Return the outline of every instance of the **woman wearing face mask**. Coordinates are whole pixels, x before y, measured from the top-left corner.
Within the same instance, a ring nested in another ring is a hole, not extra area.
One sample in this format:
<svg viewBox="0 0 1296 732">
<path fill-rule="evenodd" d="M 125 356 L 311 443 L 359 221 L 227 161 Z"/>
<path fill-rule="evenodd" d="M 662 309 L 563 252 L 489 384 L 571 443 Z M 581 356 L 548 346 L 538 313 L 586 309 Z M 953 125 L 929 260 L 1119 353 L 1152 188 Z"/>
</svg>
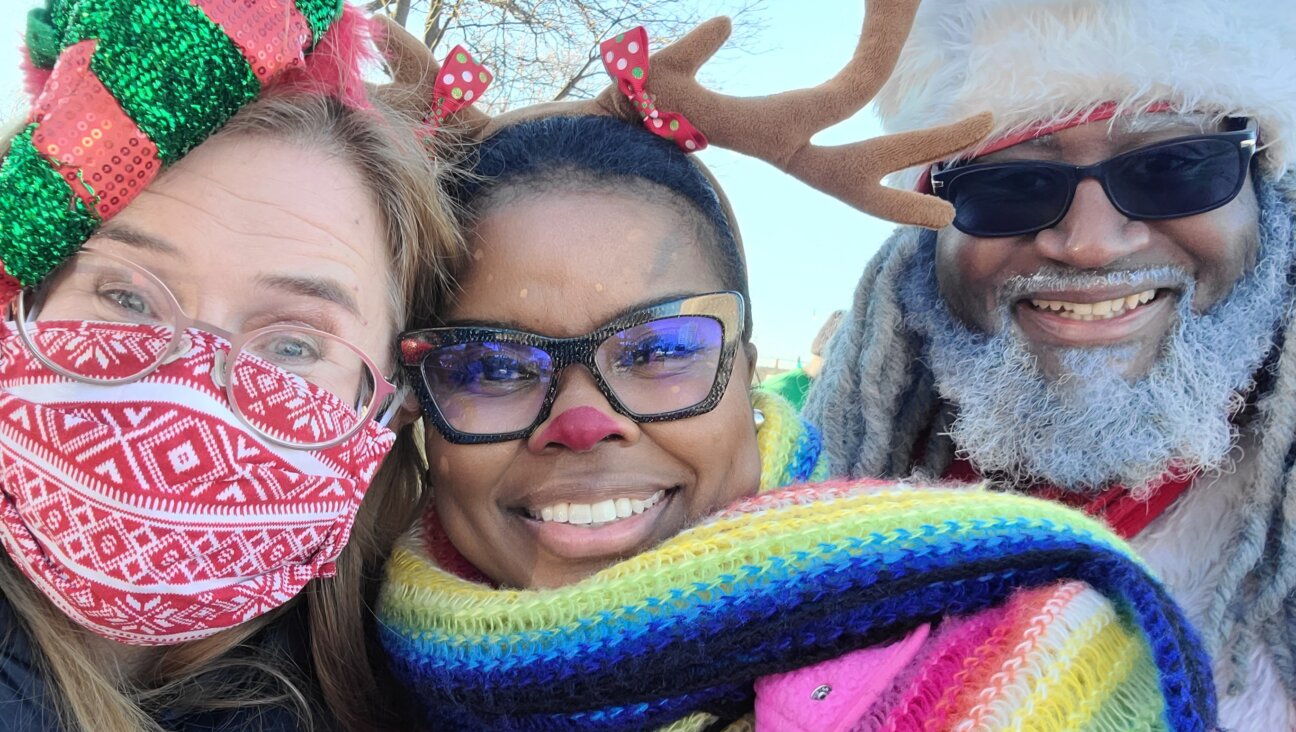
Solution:
<svg viewBox="0 0 1296 732">
<path fill-rule="evenodd" d="M 363 643 L 370 579 L 414 509 L 418 495 L 395 475 L 414 453 L 408 429 L 397 439 L 392 418 L 402 403 L 390 341 L 404 321 L 414 271 L 422 272 L 418 296 L 434 302 L 444 290 L 426 279 L 428 262 L 456 251 L 457 236 L 441 208 L 435 167 L 403 119 L 367 101 L 356 67 L 366 25 L 337 2 L 174 3 L 79 0 L 33 12 L 27 39 L 34 112 L 6 147 L 0 207 L 6 234 L 0 246 L 11 301 L 0 345 L 0 619 L 7 633 L 0 691 L 5 703 L 0 730 L 242 730 L 378 726 L 377 688 Z M 387 475 L 374 475 L 396 443 Z"/>
<path fill-rule="evenodd" d="M 749 391 L 754 359 L 746 273 L 734 222 L 716 186 L 685 154 L 701 140 L 687 130 L 724 131 L 724 120 L 703 124 L 705 109 L 660 92 L 656 110 L 621 121 L 589 112 L 496 122 L 458 191 L 473 255 L 448 309 L 412 314 L 426 325 L 401 336 L 402 359 L 418 386 L 428 426 L 430 509 L 393 556 L 379 614 L 394 671 L 420 705 L 427 728 L 467 730 L 774 730 L 1057 729 L 1209 729 L 1214 711 L 1207 667 L 1194 631 L 1122 544 L 1094 522 L 1041 502 L 984 492 L 862 483 L 804 485 L 824 477 L 818 434 L 779 398 Z M 609 69 L 644 70 L 642 28 L 603 44 Z M 650 131 L 678 127 L 668 142 Z M 618 75 L 622 93 L 635 86 Z"/>
</svg>

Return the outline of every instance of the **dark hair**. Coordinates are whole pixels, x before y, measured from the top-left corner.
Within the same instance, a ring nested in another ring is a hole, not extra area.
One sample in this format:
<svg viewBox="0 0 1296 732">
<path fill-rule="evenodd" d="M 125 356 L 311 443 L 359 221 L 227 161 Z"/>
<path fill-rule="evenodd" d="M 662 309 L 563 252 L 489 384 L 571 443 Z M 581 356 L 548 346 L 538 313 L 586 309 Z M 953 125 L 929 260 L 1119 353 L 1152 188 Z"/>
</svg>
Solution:
<svg viewBox="0 0 1296 732">
<path fill-rule="evenodd" d="M 708 176 L 675 144 L 651 134 L 641 126 L 605 116 L 551 116 L 513 124 L 479 144 L 467 162 L 468 171 L 452 188 L 452 195 L 469 219 L 467 224 L 493 206 L 526 196 L 585 187 L 610 188 L 632 186 L 636 194 L 644 194 L 669 204 L 680 204 L 700 219 L 701 246 L 725 288 L 741 293 L 747 304 L 743 340 L 750 339 L 752 317 L 746 267 L 733 224 Z"/>
</svg>

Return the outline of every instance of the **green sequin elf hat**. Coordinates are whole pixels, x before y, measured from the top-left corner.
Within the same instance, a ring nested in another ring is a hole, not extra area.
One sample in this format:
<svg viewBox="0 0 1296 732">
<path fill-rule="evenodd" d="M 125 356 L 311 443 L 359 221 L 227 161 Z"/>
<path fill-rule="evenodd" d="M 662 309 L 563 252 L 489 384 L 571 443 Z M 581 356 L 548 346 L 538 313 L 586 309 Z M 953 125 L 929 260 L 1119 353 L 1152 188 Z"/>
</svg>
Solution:
<svg viewBox="0 0 1296 732">
<path fill-rule="evenodd" d="M 9 303 L 21 288 L 35 286 L 63 261 L 75 253 L 101 224 L 119 212 L 161 172 L 222 127 L 238 110 L 288 73 L 304 73 L 308 55 L 324 42 L 338 47 L 355 41 L 335 38 L 344 18 L 343 0 L 51 0 L 29 14 L 26 39 L 28 86 L 35 98 L 27 124 L 14 138 L 0 168 L 0 304 Z"/>
</svg>

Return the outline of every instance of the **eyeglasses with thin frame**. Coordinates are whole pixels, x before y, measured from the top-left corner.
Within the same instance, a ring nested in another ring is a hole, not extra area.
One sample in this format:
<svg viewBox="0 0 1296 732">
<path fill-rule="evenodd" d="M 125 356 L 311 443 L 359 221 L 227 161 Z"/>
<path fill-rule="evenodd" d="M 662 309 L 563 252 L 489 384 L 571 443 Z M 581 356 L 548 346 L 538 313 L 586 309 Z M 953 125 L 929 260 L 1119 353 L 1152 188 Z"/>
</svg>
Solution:
<svg viewBox="0 0 1296 732">
<path fill-rule="evenodd" d="M 385 426 L 399 406 L 400 391 L 363 351 L 339 336 L 309 327 L 281 324 L 236 334 L 186 315 L 170 288 L 153 273 L 123 257 L 86 246 L 48 277 L 38 289 L 21 291 L 13 304 L 13 324 L 22 342 L 39 361 L 56 373 L 79 382 L 98 385 L 126 384 L 141 380 L 163 365 L 184 356 L 193 346 L 185 331 L 193 327 L 229 341 L 229 351 L 218 354 L 211 378 L 225 392 L 237 417 L 270 443 L 295 449 L 319 450 L 343 443 L 374 419 Z M 143 344 L 110 344 L 95 351 L 99 359 L 87 357 L 96 346 L 83 324 L 96 322 L 135 326 Z M 311 385 L 332 394 L 352 409 L 326 419 L 309 418 L 311 392 L 295 385 Z M 267 368 L 286 374 L 288 379 L 266 379 Z M 101 358 L 114 359 L 111 375 L 102 367 Z"/>
<path fill-rule="evenodd" d="M 1113 207 L 1132 220 L 1163 220 L 1202 214 L 1221 207 L 1233 200 L 1243 187 L 1256 147 L 1258 133 L 1253 121 L 1235 120 L 1245 129 L 1175 138 L 1134 149 L 1092 165 L 1073 165 L 1044 161 L 1014 161 L 974 164 L 956 164 L 932 173 L 932 191 L 955 206 L 954 228 L 971 236 L 990 238 L 1029 235 L 1055 226 L 1067 215 L 1079 182 L 1090 177 L 1099 181 Z"/>
<path fill-rule="evenodd" d="M 523 439 L 548 418 L 559 389 L 561 372 L 571 365 L 585 366 L 613 410 L 638 422 L 659 422 L 696 416 L 714 409 L 726 390 L 741 337 L 746 303 L 739 293 L 726 291 L 698 295 L 657 303 L 625 314 L 582 336 L 562 339 L 500 327 L 452 326 L 409 331 L 401 336 L 401 360 L 419 392 L 423 410 L 447 441 L 458 444 L 474 444 Z"/>
</svg>

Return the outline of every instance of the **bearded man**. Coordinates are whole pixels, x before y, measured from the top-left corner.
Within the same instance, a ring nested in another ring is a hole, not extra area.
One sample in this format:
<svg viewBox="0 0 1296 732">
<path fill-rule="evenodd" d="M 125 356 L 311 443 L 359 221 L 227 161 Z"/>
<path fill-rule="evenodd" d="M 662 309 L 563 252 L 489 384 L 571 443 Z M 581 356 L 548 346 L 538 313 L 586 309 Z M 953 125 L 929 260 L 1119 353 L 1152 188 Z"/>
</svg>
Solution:
<svg viewBox="0 0 1296 732">
<path fill-rule="evenodd" d="M 955 204 L 955 224 L 938 232 L 900 228 L 867 269 L 807 405 L 807 414 L 822 427 L 834 472 L 853 476 L 928 474 L 987 481 L 997 487 L 1055 497 L 1104 517 L 1133 543 L 1195 620 L 1215 654 L 1223 724 L 1239 731 L 1296 729 L 1296 331 L 1293 327 L 1296 167 L 1296 3 L 1244 7 L 1225 0 L 924 0 L 897 69 L 877 100 L 888 133 L 930 127 L 988 109 L 996 114 L 997 130 L 976 152 L 905 176 L 901 184 L 931 191 Z"/>
</svg>

